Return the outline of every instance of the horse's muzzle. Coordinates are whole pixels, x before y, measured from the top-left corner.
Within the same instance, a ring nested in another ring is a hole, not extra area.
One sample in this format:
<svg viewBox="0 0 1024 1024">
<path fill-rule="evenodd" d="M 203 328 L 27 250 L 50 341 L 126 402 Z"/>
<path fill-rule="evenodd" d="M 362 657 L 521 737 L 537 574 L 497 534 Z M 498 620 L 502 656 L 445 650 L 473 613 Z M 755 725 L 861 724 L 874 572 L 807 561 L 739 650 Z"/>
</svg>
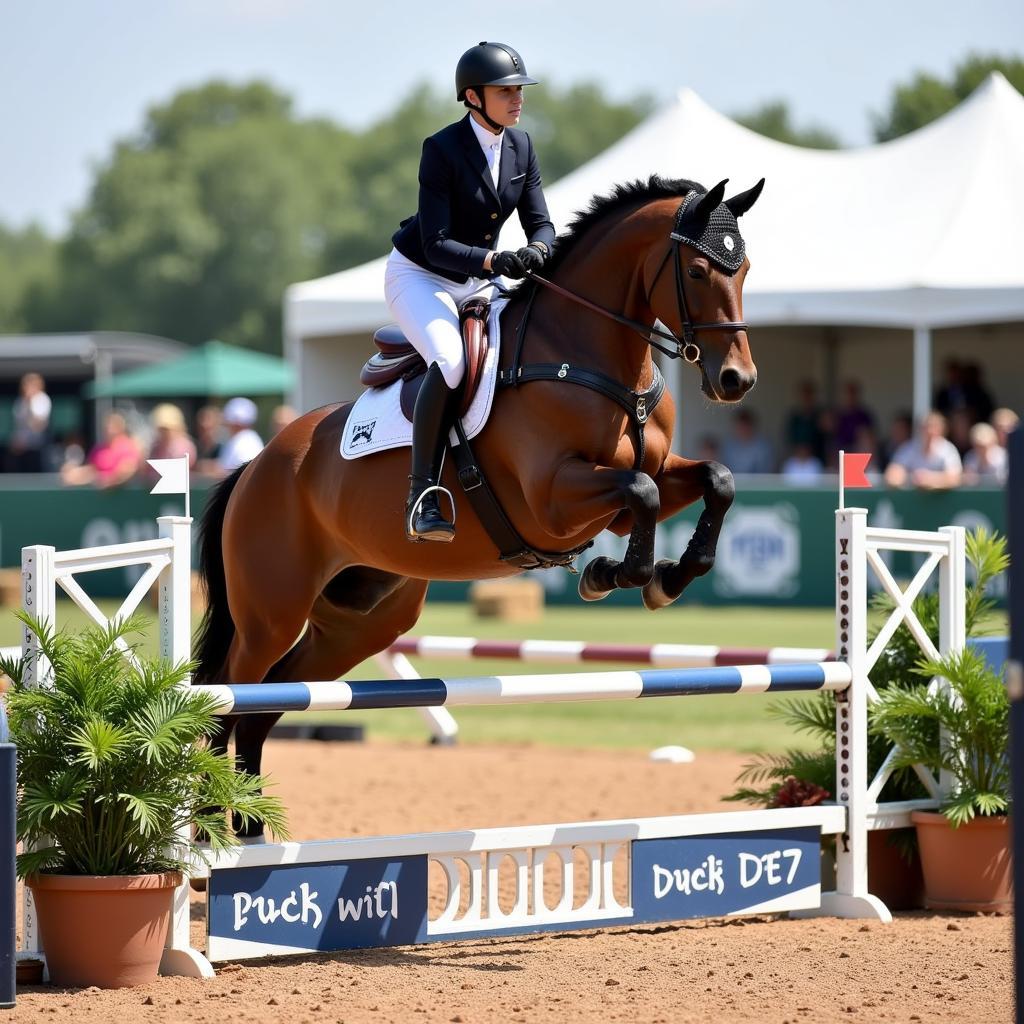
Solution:
<svg viewBox="0 0 1024 1024">
<path fill-rule="evenodd" d="M 721 369 L 715 388 L 719 401 L 733 403 L 740 401 L 756 383 L 757 379 L 756 370 L 752 369 L 748 374 L 732 367 Z"/>
</svg>

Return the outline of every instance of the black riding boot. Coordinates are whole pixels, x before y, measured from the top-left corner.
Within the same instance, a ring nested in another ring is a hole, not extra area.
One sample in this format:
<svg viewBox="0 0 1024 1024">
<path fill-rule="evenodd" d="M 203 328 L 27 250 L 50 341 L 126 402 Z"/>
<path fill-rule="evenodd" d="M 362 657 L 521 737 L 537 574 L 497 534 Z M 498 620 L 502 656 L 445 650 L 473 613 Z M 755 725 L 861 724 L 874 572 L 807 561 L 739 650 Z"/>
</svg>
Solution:
<svg viewBox="0 0 1024 1024">
<path fill-rule="evenodd" d="M 413 437 L 409 496 L 406 508 L 406 532 L 410 540 L 424 540 L 450 542 L 454 537 L 454 525 L 443 516 L 439 502 L 439 491 L 433 488 L 438 486 L 454 394 L 447 386 L 440 368 L 435 362 L 429 367 L 416 399 L 413 420 Z"/>
</svg>

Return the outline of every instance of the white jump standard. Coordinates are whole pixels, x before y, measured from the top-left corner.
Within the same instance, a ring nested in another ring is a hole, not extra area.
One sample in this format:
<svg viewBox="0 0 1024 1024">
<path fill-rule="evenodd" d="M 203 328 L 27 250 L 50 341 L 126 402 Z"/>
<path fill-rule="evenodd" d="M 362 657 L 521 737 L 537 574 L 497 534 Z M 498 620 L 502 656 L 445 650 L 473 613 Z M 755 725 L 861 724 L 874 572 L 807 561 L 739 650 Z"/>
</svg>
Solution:
<svg viewBox="0 0 1024 1024">
<path fill-rule="evenodd" d="M 688 696 L 721 693 L 829 690 L 836 694 L 836 802 L 809 807 L 458 831 L 434 834 L 252 845 L 214 856 L 194 873 L 208 878 L 206 957 L 189 945 L 187 886 L 179 893 L 163 973 L 210 974 L 209 961 L 602 926 L 773 912 L 892 920 L 887 908 L 870 893 L 867 871 L 867 832 L 905 826 L 913 809 L 936 806 L 947 781 L 917 770 L 931 798 L 897 804 L 878 802 L 891 770 L 887 761 L 873 779 L 867 773 L 867 707 L 876 696 L 869 673 L 894 631 L 904 621 L 926 655 L 934 658 L 964 645 L 965 531 L 950 526 L 934 533 L 869 528 L 865 509 L 836 512 L 836 662 L 823 660 L 821 651 L 790 649 L 789 663 L 592 673 L 375 681 L 210 685 L 223 712 L 409 707 L 436 708 L 482 704 Z M 161 560 L 149 575 L 161 580 L 161 651 L 187 658 L 189 546 L 185 529 L 146 553 Z M 935 572 L 939 573 L 940 635 L 937 649 L 911 611 L 912 602 Z M 867 574 L 869 565 L 896 608 L 872 645 L 867 647 Z M 923 561 L 905 592 L 896 584 L 879 553 L 911 551 Z M 818 854 L 822 835 L 836 835 L 837 891 L 821 892 Z M 718 659 L 720 649 L 666 653 L 664 657 Z M 25 949 L 35 949 L 35 929 L 26 917 Z M 32 572 L 26 571 L 26 597 L 39 595 Z M 499 904 L 498 889 L 513 891 L 511 903 Z M 37 557 L 50 555 L 38 548 L 25 551 Z M 172 521 L 162 521 L 162 533 L 169 535 Z M 126 605 L 141 597 L 137 586 Z"/>
</svg>

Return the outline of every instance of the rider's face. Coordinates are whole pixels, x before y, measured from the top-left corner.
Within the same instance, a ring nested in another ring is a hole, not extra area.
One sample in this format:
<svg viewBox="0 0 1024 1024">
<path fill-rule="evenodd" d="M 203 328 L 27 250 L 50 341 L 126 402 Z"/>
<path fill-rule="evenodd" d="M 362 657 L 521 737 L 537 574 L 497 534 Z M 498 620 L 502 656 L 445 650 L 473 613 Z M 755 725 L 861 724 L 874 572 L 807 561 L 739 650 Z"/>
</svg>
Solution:
<svg viewBox="0 0 1024 1024">
<path fill-rule="evenodd" d="M 523 103 L 523 86 L 484 86 L 483 91 L 487 114 L 493 120 L 504 127 L 514 126 L 518 123 Z M 468 90 L 471 103 L 475 98 L 478 103 L 480 98 L 474 90 Z"/>
</svg>

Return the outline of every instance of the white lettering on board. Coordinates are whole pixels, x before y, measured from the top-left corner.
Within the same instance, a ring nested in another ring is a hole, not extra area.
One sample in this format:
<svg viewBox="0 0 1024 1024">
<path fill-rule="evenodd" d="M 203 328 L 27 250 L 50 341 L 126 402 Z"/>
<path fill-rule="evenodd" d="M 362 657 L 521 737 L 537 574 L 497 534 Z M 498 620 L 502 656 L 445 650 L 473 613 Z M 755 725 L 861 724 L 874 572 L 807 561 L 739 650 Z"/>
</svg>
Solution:
<svg viewBox="0 0 1024 1024">
<path fill-rule="evenodd" d="M 801 857 L 801 849 L 793 848 L 773 851 L 762 855 L 739 853 L 740 881 L 742 887 L 747 888 L 756 884 L 763 876 L 768 885 L 779 885 L 782 881 L 782 866 L 779 861 L 789 860 L 789 869 L 786 875 L 786 884 L 791 885 L 795 877 Z"/>
<path fill-rule="evenodd" d="M 234 917 L 234 930 L 238 931 L 246 924 L 250 912 L 255 911 L 262 924 L 270 924 L 280 918 L 289 923 L 299 923 L 318 928 L 322 921 L 323 915 L 316 901 L 319 892 L 311 891 L 308 883 L 300 883 L 298 894 L 294 889 L 278 905 L 272 897 L 253 896 L 245 891 L 233 893 Z"/>
<path fill-rule="evenodd" d="M 392 917 L 398 919 L 398 887 L 396 882 L 381 882 L 376 887 L 366 886 L 365 895 L 354 899 L 339 898 L 337 902 L 339 918 L 342 921 L 350 920 L 355 921 L 361 920 L 365 914 L 365 919 Z"/>
<path fill-rule="evenodd" d="M 656 899 L 661 899 L 674 889 L 687 895 L 694 892 L 711 891 L 720 896 L 724 890 L 723 860 L 710 854 L 699 868 L 665 868 L 657 864 L 653 865 L 654 885 L 654 895 Z"/>
</svg>

